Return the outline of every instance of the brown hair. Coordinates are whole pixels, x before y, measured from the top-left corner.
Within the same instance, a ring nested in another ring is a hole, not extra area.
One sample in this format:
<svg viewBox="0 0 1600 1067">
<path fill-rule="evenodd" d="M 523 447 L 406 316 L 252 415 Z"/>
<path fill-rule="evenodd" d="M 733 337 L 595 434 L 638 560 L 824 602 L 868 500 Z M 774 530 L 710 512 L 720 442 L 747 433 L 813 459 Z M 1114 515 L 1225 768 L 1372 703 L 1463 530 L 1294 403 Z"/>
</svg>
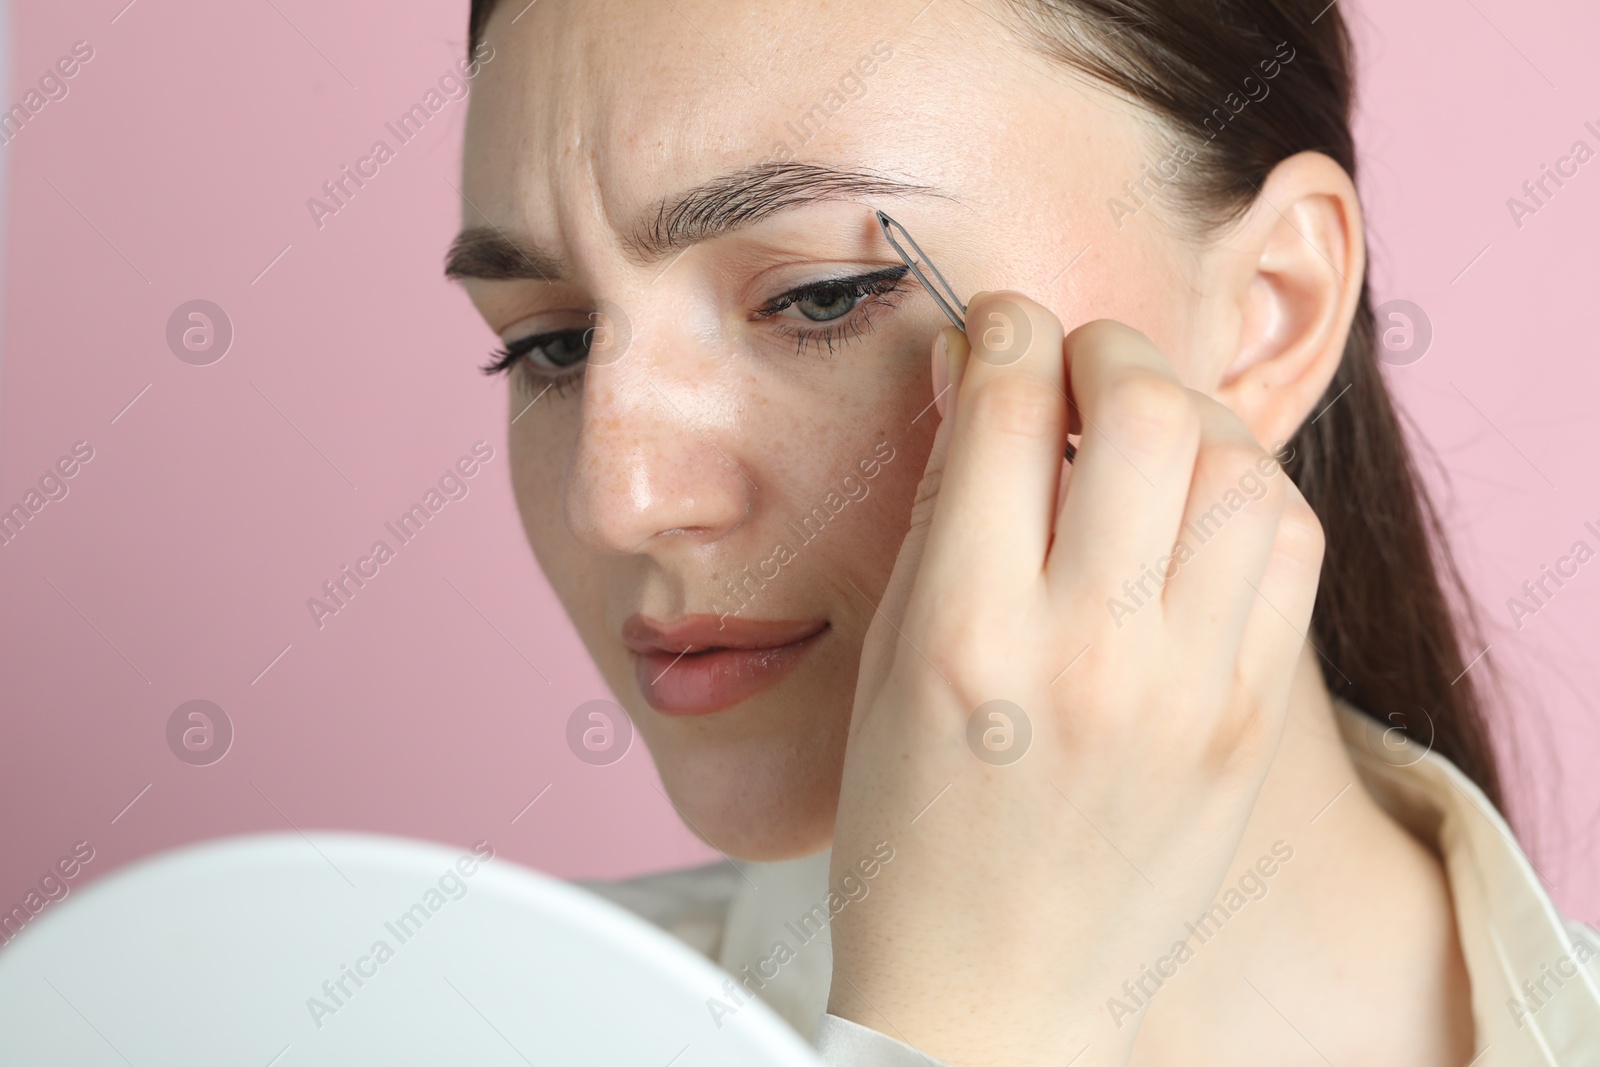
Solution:
<svg viewBox="0 0 1600 1067">
<path fill-rule="evenodd" d="M 1505 807 L 1479 686 L 1468 666 L 1463 638 L 1480 648 L 1478 621 L 1416 467 L 1376 360 L 1374 318 L 1366 279 L 1341 363 L 1318 407 L 1320 415 L 1297 430 L 1286 469 L 1322 521 L 1327 548 L 1310 631 L 1330 690 L 1384 725 L 1404 730 L 1457 765 L 1500 808 Z M 1034 48 L 1120 93 L 1156 118 L 1160 132 L 1186 159 L 1170 194 L 1195 237 L 1211 233 L 1245 214 L 1275 164 L 1302 151 L 1321 151 L 1357 175 L 1350 119 L 1353 92 L 1352 47 L 1339 8 L 1325 0 L 1005 0 Z M 470 44 L 477 44 L 496 0 L 471 0 Z"/>
</svg>

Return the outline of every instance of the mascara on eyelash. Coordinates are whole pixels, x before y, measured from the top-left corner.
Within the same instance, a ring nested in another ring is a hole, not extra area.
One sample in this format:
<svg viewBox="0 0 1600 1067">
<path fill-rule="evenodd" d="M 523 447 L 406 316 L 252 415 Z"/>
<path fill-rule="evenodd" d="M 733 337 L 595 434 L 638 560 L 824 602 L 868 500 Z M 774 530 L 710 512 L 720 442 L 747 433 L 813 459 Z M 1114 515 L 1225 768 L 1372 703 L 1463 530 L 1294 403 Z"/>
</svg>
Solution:
<svg viewBox="0 0 1600 1067">
<path fill-rule="evenodd" d="M 812 327 L 776 325 L 777 332 L 793 337 L 796 343 L 796 356 L 803 355 L 809 345 L 826 345 L 831 356 L 835 342 L 846 342 L 866 335 L 871 328 L 869 311 L 873 303 L 861 298 L 875 296 L 879 305 L 894 307 L 893 297 L 908 271 L 900 266 L 853 277 L 815 283 L 797 288 L 756 314 L 763 318 L 769 318 L 810 295 L 820 292 L 842 291 L 850 295 L 853 301 L 851 308 L 833 319 L 810 320 L 818 325 Z"/>
<path fill-rule="evenodd" d="M 891 291 L 910 271 L 905 267 L 893 267 L 864 274 L 821 280 L 796 287 L 776 298 L 758 312 L 763 318 L 775 314 L 811 295 L 832 290 L 851 291 L 857 297 Z"/>
</svg>

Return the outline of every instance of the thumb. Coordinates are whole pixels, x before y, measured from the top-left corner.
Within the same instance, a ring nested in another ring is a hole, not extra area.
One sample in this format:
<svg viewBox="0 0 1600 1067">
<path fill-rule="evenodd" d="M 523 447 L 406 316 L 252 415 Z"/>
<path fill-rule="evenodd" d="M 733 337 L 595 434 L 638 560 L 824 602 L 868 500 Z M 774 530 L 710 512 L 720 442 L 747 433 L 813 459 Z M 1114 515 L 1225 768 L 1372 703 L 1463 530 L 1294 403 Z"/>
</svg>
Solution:
<svg viewBox="0 0 1600 1067">
<path fill-rule="evenodd" d="M 918 487 L 910 518 L 911 534 L 918 537 L 918 545 L 924 539 L 936 505 L 954 423 L 955 404 L 960 382 L 970 354 L 970 344 L 965 333 L 956 327 L 949 326 L 939 330 L 933 346 L 933 381 L 935 392 L 935 404 L 941 419 L 931 447 L 923 478 Z"/>
<path fill-rule="evenodd" d="M 932 346 L 933 376 L 937 408 L 941 417 L 910 514 L 910 523 L 888 582 L 864 641 L 856 706 L 862 706 L 863 699 L 869 702 L 886 676 L 899 642 L 899 634 L 921 564 L 924 548 L 937 502 L 953 427 L 958 386 L 970 354 L 970 345 L 965 333 L 951 325 L 940 330 Z"/>
</svg>

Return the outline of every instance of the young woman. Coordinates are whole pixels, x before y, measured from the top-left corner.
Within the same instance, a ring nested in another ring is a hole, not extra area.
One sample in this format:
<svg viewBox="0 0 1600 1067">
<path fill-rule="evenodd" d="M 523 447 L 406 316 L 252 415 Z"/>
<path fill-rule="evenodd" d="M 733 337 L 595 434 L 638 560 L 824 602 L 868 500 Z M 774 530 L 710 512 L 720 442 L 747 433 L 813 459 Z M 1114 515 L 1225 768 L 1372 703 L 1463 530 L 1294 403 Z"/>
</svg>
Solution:
<svg viewBox="0 0 1600 1067">
<path fill-rule="evenodd" d="M 913 0 L 805 6 L 776 0 L 474 0 L 471 44 L 493 47 L 476 80 L 467 130 L 462 231 L 448 264 L 504 347 L 491 367 L 512 377 L 509 437 L 516 494 L 532 549 L 641 736 L 683 821 L 733 863 L 601 888 L 701 947 L 732 975 L 706 1008 L 717 1022 L 760 995 L 838 1064 L 1600 1064 L 1600 983 L 1593 932 L 1559 918 L 1504 823 L 1470 634 L 1451 614 L 1456 584 L 1375 362 L 1351 134 L 1349 48 L 1339 9 L 1320 0 Z M 952 327 L 885 238 L 876 211 L 898 219 L 966 303 L 966 330 Z"/>
</svg>

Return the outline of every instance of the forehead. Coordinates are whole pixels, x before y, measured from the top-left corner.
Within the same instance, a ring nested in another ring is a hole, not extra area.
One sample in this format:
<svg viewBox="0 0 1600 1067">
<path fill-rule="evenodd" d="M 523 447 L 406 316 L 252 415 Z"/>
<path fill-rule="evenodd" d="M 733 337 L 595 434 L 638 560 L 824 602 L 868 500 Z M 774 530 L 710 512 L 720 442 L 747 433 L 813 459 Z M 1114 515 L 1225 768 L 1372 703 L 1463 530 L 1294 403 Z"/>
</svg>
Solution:
<svg viewBox="0 0 1600 1067">
<path fill-rule="evenodd" d="M 585 196 L 615 222 L 709 176 L 767 161 L 795 159 L 847 164 L 942 184 L 973 119 L 962 114 L 981 93 L 993 97 L 998 69 L 1014 80 L 1031 66 L 1016 59 L 1020 49 L 986 5 L 963 0 L 896 0 L 802 4 L 786 0 L 550 0 L 501 0 L 486 28 L 485 42 L 494 52 L 476 78 L 468 127 L 466 196 L 478 209 L 499 220 L 542 228 L 530 212 Z"/>
</svg>

